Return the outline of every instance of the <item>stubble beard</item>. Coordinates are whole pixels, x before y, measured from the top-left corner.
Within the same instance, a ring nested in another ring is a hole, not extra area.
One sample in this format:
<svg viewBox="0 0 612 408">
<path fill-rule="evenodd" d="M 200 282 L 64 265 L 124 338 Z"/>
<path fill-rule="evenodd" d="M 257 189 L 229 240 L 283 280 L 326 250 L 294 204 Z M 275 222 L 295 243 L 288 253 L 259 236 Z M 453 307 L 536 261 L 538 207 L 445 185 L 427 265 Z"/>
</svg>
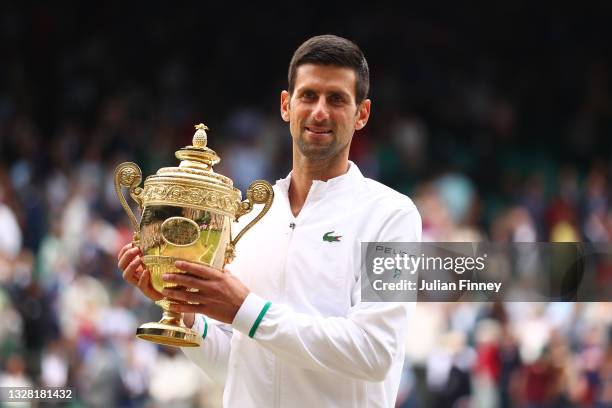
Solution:
<svg viewBox="0 0 612 408">
<path fill-rule="evenodd" d="M 298 149 L 303 156 L 308 159 L 318 161 L 322 161 L 327 160 L 333 157 L 337 154 L 340 149 L 339 148 L 337 139 L 334 138 L 329 144 L 324 145 L 312 143 L 307 142 L 303 136 L 300 136 L 297 141 L 297 145 Z"/>
<path fill-rule="evenodd" d="M 320 162 L 325 161 L 330 161 L 336 157 L 340 156 L 343 152 L 349 148 L 351 141 L 351 137 L 343 146 L 340 142 L 336 135 L 334 134 L 331 140 L 328 144 L 323 144 L 308 142 L 304 134 L 300 134 L 296 141 L 297 148 L 301 155 L 308 160 Z"/>
</svg>

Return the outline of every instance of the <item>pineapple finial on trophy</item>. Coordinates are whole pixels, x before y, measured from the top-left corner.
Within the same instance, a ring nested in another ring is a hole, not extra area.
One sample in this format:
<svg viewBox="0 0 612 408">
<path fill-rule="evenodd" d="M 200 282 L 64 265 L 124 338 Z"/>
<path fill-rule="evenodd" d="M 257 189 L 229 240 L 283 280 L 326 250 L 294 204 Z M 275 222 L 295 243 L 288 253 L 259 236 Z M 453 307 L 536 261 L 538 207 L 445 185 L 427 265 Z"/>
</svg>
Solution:
<svg viewBox="0 0 612 408">
<path fill-rule="evenodd" d="M 207 137 L 206 130 L 210 130 L 207 126 L 202 123 L 195 125 L 195 127 L 196 131 L 193 137 L 192 144 L 192 146 L 198 148 L 202 148 L 202 149 L 206 148 L 207 142 Z"/>
</svg>

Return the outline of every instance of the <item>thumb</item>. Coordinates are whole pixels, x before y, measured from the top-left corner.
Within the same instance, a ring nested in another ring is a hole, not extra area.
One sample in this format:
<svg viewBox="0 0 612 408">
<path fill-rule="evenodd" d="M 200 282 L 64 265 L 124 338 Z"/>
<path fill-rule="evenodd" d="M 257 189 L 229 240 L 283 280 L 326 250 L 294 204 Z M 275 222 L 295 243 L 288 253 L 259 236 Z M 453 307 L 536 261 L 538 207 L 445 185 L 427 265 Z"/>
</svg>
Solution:
<svg viewBox="0 0 612 408">
<path fill-rule="evenodd" d="M 143 293 L 154 300 L 159 300 L 163 298 L 161 294 L 154 289 L 151 283 L 151 276 L 149 270 L 145 269 L 142 274 L 138 283 L 139 288 L 143 291 Z"/>
</svg>

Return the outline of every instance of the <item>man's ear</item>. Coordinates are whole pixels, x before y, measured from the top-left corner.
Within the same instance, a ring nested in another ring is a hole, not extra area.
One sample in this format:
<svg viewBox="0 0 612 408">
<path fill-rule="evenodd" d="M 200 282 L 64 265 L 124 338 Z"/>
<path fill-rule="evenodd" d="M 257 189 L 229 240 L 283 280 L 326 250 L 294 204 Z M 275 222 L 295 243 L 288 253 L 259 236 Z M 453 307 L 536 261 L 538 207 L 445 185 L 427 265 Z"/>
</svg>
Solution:
<svg viewBox="0 0 612 408">
<path fill-rule="evenodd" d="M 365 127 L 368 121 L 370 113 L 371 105 L 371 99 L 365 99 L 359 104 L 357 115 L 357 119 L 355 125 L 355 130 L 360 130 Z"/>
<path fill-rule="evenodd" d="M 289 109 L 290 111 L 290 94 L 288 91 L 284 90 L 281 92 L 280 99 L 280 111 L 282 119 L 286 122 L 289 122 L 290 118 Z"/>
</svg>

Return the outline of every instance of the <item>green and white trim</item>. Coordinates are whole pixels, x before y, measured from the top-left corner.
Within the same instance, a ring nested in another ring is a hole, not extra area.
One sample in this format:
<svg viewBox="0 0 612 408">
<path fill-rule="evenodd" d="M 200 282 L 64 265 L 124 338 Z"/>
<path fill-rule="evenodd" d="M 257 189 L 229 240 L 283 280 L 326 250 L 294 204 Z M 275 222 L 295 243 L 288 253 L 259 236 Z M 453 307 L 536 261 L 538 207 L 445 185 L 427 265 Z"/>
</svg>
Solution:
<svg viewBox="0 0 612 408">
<path fill-rule="evenodd" d="M 253 339 L 267 312 L 271 305 L 271 301 L 267 301 L 251 292 L 247 297 L 238 311 L 232 323 L 233 328 L 250 337 Z"/>
<path fill-rule="evenodd" d="M 206 338 L 208 331 L 208 324 L 207 320 L 203 315 L 197 314 L 195 316 L 194 322 L 191 328 L 195 331 L 204 339 Z"/>
</svg>

